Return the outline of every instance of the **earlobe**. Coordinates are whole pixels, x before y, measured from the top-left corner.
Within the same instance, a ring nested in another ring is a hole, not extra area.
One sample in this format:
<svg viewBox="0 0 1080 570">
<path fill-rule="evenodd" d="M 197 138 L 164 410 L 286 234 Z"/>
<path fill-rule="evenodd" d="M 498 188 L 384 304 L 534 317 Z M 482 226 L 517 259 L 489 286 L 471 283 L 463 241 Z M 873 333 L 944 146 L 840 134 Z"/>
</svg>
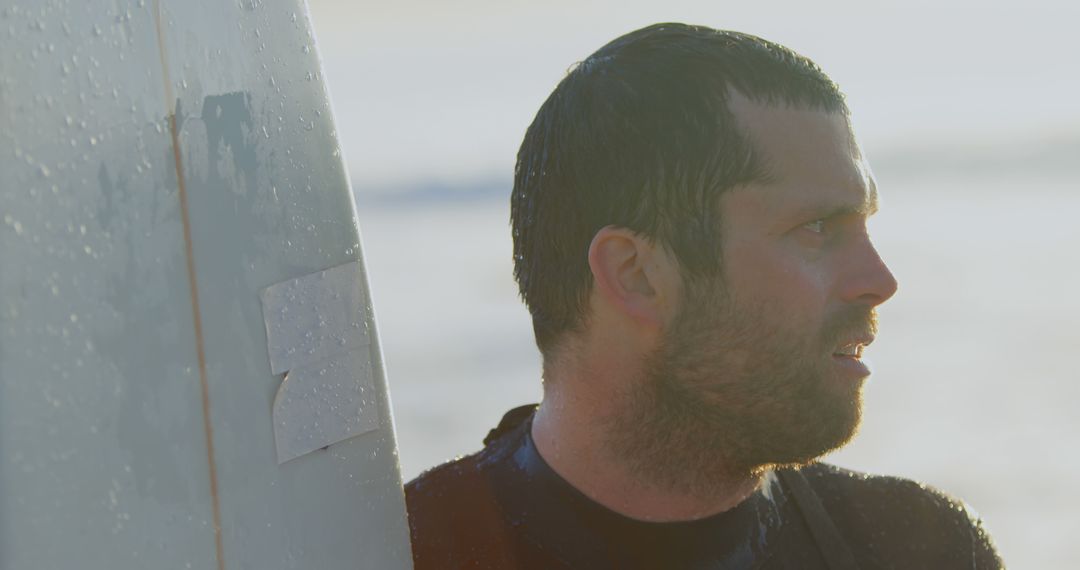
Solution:
<svg viewBox="0 0 1080 570">
<path fill-rule="evenodd" d="M 647 240 L 627 229 L 609 226 L 598 231 L 590 245 L 588 259 L 597 291 L 609 306 L 628 317 L 645 325 L 662 328 L 664 324 L 666 302 L 662 284 L 657 282 L 660 270 L 655 262 L 656 247 Z"/>
</svg>

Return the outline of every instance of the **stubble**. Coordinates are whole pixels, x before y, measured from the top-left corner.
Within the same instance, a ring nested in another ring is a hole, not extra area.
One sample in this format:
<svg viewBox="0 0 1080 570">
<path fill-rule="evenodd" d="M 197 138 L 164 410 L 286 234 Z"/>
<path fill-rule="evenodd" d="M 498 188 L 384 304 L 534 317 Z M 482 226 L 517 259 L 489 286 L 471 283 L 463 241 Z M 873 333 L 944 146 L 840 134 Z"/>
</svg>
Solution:
<svg viewBox="0 0 1080 570">
<path fill-rule="evenodd" d="M 856 433 L 861 419 L 862 381 L 836 381 L 830 355 L 840 339 L 877 328 L 873 309 L 853 305 L 830 317 L 820 331 L 798 330 L 765 305 L 746 305 L 726 295 L 718 278 L 688 286 L 683 307 L 654 353 L 646 357 L 642 388 L 628 395 L 609 430 L 609 450 L 641 480 L 675 492 L 698 494 L 713 492 L 728 483 L 757 476 L 769 468 L 805 464 L 847 443 Z"/>
</svg>

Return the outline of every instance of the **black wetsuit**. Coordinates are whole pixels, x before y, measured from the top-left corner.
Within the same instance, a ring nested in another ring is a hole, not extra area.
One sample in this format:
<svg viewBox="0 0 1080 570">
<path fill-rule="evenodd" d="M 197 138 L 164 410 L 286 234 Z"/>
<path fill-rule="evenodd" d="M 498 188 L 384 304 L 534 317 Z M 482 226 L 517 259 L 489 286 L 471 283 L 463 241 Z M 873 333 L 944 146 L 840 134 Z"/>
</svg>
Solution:
<svg viewBox="0 0 1080 570">
<path fill-rule="evenodd" d="M 902 479 L 864 475 L 819 463 L 797 472 L 770 473 L 759 490 L 730 511 L 692 522 L 650 523 L 624 517 L 590 500 L 554 473 L 537 452 L 530 434 L 532 406 L 511 410 L 488 436 L 482 451 L 432 469 L 405 486 L 416 570 L 469 568 L 588 569 L 840 569 L 844 568 L 949 569 L 991 569 L 1003 567 L 988 536 L 962 503 L 926 486 Z"/>
</svg>

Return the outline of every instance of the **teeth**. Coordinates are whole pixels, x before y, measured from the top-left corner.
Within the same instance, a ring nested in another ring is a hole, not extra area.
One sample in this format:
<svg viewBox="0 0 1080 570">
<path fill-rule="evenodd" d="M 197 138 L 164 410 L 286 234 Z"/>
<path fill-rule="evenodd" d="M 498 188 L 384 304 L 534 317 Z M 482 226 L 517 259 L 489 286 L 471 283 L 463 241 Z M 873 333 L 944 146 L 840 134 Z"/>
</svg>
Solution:
<svg viewBox="0 0 1080 570">
<path fill-rule="evenodd" d="M 861 345 L 849 345 L 840 348 L 836 354 L 847 356 L 858 356 L 860 352 Z"/>
</svg>

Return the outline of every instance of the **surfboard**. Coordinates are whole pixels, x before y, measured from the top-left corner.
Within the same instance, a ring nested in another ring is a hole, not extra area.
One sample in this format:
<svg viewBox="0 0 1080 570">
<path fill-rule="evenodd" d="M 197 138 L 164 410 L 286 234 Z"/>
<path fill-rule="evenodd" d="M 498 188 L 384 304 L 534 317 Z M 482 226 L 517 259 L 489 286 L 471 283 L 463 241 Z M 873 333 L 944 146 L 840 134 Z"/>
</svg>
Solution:
<svg viewBox="0 0 1080 570">
<path fill-rule="evenodd" d="M 221 2 L 217 0 L 94 0 L 85 2 L 6 4 L 0 10 L 0 569 L 54 568 L 259 568 L 411 568 L 411 555 L 389 396 L 361 251 L 357 218 L 305 4 L 298 0 Z"/>
</svg>

